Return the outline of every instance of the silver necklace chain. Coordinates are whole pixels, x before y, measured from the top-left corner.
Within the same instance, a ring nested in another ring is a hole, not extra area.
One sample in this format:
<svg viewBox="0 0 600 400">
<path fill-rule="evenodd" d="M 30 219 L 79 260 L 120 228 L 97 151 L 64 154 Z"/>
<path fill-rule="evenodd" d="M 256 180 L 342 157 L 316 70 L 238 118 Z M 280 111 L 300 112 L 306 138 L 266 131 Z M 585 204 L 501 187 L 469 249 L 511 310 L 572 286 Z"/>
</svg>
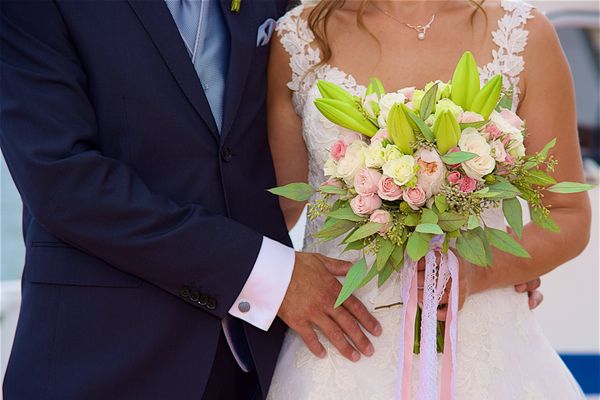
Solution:
<svg viewBox="0 0 600 400">
<path fill-rule="evenodd" d="M 402 21 L 397 18 L 392 14 L 380 8 L 375 4 L 371 2 L 374 8 L 381 12 L 388 17 L 401 24 L 407 27 L 416 31 L 417 33 L 417 38 L 420 40 L 425 40 L 427 32 L 431 27 L 435 20 L 436 13 L 434 13 L 428 23 L 424 25 L 412 25 L 404 21 Z"/>
</svg>

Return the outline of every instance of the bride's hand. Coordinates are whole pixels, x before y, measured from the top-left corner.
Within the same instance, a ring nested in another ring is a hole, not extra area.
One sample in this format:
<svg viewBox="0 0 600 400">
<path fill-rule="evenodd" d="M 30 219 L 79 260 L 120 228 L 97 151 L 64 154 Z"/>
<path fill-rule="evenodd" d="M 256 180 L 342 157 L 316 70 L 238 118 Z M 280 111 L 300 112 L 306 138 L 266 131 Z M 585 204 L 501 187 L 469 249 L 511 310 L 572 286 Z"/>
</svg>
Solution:
<svg viewBox="0 0 600 400">
<path fill-rule="evenodd" d="M 296 262 L 291 281 L 279 311 L 278 315 L 288 326 L 299 334 L 312 353 L 321 358 L 325 356 L 325 349 L 316 335 L 315 328 L 319 329 L 325 336 L 339 351 L 342 355 L 352 361 L 358 361 L 360 357 L 358 350 L 366 356 L 371 356 L 374 351 L 373 346 L 363 331 L 363 328 L 377 337 L 381 334 L 381 326 L 360 301 L 352 296 L 339 307 L 334 309 L 335 302 L 342 286 L 334 276 L 344 276 L 350 267 L 350 263 L 311 253 L 296 253 Z"/>
</svg>

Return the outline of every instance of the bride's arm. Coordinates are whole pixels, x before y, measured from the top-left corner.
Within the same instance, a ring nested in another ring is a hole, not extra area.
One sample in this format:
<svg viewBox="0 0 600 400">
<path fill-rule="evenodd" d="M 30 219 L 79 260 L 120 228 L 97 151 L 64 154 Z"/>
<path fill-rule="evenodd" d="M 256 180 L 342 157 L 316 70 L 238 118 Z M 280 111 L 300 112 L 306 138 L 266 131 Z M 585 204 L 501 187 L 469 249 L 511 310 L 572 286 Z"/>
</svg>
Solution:
<svg viewBox="0 0 600 400">
<path fill-rule="evenodd" d="M 525 53 L 525 72 L 522 76 L 523 94 L 518 112 L 525 121 L 529 132 L 525 142 L 528 153 L 538 152 L 551 138 L 557 137 L 557 144 L 552 153 L 559 162 L 556 170 L 552 175 L 559 181 L 584 181 L 584 177 L 579 146 L 574 92 L 571 74 L 554 29 L 545 17 L 536 12 L 535 18 L 528 23 L 529 31 L 529 43 Z M 471 280 L 473 292 L 512 285 L 527 281 L 545 274 L 581 253 L 589 241 L 591 218 L 591 212 L 588 193 L 564 195 L 545 192 L 543 202 L 552 208 L 550 215 L 560 227 L 560 233 L 551 233 L 531 223 L 524 228 L 522 243 L 532 257 L 528 259 L 518 258 L 498 251 L 494 255 L 494 267 L 487 269 L 475 267 L 468 269 L 475 271 Z"/>
<path fill-rule="evenodd" d="M 287 86 L 292 74 L 289 64 L 289 57 L 278 39 L 274 38 L 271 43 L 271 48 L 268 71 L 268 91 L 267 106 L 269 142 L 273 158 L 277 181 L 279 186 L 295 182 L 307 182 L 308 176 L 308 161 L 307 150 L 302 135 L 301 119 L 295 112 L 292 102 L 292 92 Z M 301 215 L 305 204 L 280 197 L 280 203 L 288 229 L 293 228 Z"/>
</svg>

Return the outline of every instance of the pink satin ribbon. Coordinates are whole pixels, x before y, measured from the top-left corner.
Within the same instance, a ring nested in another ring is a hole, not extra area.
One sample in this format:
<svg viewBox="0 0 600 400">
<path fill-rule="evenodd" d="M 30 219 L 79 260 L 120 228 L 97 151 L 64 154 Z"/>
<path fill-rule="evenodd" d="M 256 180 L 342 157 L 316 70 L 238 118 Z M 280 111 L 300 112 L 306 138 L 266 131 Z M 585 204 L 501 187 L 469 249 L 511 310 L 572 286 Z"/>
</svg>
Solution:
<svg viewBox="0 0 600 400">
<path fill-rule="evenodd" d="M 419 377 L 417 396 L 417 400 L 455 400 L 456 335 L 457 331 L 458 297 L 458 261 L 455 255 L 450 251 L 446 254 L 441 254 L 439 267 L 436 261 L 436 253 L 440 255 L 440 248 L 439 241 L 432 241 L 430 252 L 426 255 L 425 280 L 422 311 Z M 417 308 L 417 264 L 406 255 L 404 268 L 401 273 L 401 297 L 404 305 L 402 309 L 401 330 L 399 349 L 398 383 L 396 393 L 396 400 L 410 400 L 412 388 L 412 368 L 415 325 L 415 320 Z M 442 294 L 451 279 L 451 289 L 445 326 L 445 345 L 442 357 L 442 369 L 438 384 L 438 362 L 436 346 L 437 330 L 437 308 Z"/>
</svg>

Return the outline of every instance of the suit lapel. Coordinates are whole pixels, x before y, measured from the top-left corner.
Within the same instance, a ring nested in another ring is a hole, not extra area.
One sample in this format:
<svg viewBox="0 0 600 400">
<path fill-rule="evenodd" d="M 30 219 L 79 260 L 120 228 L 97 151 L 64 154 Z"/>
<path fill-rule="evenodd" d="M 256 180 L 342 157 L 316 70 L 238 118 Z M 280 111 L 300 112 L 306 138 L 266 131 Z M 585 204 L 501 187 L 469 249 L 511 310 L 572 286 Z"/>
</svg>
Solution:
<svg viewBox="0 0 600 400">
<path fill-rule="evenodd" d="M 254 23 L 254 2 L 250 0 L 243 1 L 239 13 L 234 13 L 230 11 L 230 6 L 231 0 L 219 0 L 223 9 L 224 17 L 229 29 L 231 42 L 228 72 L 226 80 L 226 86 L 224 104 L 224 115 L 221 136 L 223 140 L 231 129 L 241 101 L 245 85 L 254 54 L 256 35 L 256 28 Z"/>
<path fill-rule="evenodd" d="M 153 1 L 143 0 L 127 0 L 148 33 L 181 89 L 187 98 L 201 117 L 215 138 L 219 141 L 219 133 L 207 99 L 176 25 L 164 1 L 160 0 Z"/>
</svg>

